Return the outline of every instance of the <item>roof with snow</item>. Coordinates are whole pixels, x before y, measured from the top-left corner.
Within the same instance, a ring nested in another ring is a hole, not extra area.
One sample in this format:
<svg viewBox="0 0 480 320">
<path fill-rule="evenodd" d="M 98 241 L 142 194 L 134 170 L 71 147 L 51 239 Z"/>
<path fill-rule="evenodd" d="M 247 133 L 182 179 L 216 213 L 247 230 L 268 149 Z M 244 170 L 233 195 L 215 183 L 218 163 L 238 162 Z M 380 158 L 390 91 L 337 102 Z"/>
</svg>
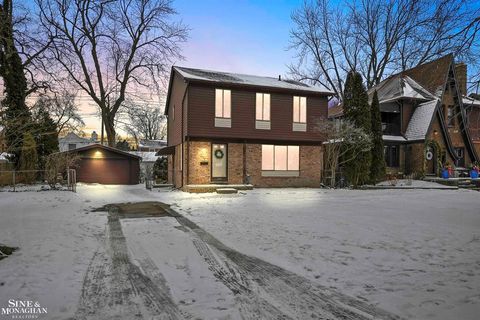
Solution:
<svg viewBox="0 0 480 320">
<path fill-rule="evenodd" d="M 439 102 L 438 100 L 433 100 L 421 104 L 416 108 L 411 118 L 406 131 L 405 136 L 406 140 L 424 140 L 427 133 L 435 111 L 437 106 Z"/>
<path fill-rule="evenodd" d="M 316 93 L 320 93 L 332 96 L 333 92 L 322 86 L 315 86 L 306 84 L 299 81 L 286 79 L 284 80 L 279 78 L 273 77 L 250 75 L 234 73 L 215 71 L 182 67 L 173 67 L 180 75 L 186 79 L 216 83 L 224 83 L 241 85 L 260 86 L 274 88 L 286 89 L 294 91 L 300 91 Z"/>
<path fill-rule="evenodd" d="M 162 148 L 166 146 L 167 146 L 167 141 L 158 139 L 159 140 L 151 140 L 141 139 L 139 142 L 138 146 L 142 148 Z"/>
<path fill-rule="evenodd" d="M 154 151 L 127 151 L 131 154 L 140 157 L 142 162 L 154 162 L 160 157 L 155 154 L 158 152 Z"/>
<path fill-rule="evenodd" d="M 475 99 L 471 97 L 465 97 L 465 95 L 462 99 L 462 102 L 465 107 L 472 106 L 476 107 L 480 107 L 480 100 Z"/>
<path fill-rule="evenodd" d="M 72 132 L 69 132 L 66 136 L 59 138 L 59 142 L 72 143 L 84 143 L 93 142 L 89 139 L 85 138 L 83 138 Z"/>
<path fill-rule="evenodd" d="M 394 101 L 400 99 L 411 99 L 425 101 L 435 99 L 435 96 L 433 95 L 414 80 L 408 76 L 402 74 L 398 74 L 383 81 L 380 84 L 369 90 L 369 97 L 371 98 L 375 90 L 377 91 L 379 102 L 382 103 Z"/>
</svg>

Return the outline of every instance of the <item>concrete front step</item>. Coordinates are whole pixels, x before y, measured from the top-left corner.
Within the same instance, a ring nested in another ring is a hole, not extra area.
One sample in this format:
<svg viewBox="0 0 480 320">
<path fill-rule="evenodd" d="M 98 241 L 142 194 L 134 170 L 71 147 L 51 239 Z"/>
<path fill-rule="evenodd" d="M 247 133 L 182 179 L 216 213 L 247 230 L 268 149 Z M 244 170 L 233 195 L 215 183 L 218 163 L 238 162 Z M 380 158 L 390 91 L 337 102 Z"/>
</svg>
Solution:
<svg viewBox="0 0 480 320">
<path fill-rule="evenodd" d="M 218 194 L 233 194 L 238 193 L 238 190 L 234 188 L 217 188 L 216 191 Z"/>
<path fill-rule="evenodd" d="M 226 189 L 247 190 L 251 190 L 253 189 L 253 185 L 249 184 L 205 184 L 203 185 L 187 185 L 183 187 L 183 190 L 187 192 L 194 193 L 199 193 L 216 192 L 218 188 L 219 189 L 223 189 L 228 188 Z"/>
</svg>

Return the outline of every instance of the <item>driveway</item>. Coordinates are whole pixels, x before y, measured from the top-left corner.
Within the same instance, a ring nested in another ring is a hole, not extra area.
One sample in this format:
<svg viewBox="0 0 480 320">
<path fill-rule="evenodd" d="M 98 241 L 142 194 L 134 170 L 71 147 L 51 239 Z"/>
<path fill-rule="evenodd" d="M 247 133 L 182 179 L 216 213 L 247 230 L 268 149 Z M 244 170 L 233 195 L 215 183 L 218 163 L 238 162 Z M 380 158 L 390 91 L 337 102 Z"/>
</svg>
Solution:
<svg viewBox="0 0 480 320">
<path fill-rule="evenodd" d="M 350 297 L 258 258 L 243 254 L 227 246 L 190 220 L 174 211 L 167 205 L 157 202 L 139 202 L 124 204 L 111 204 L 104 208 L 109 211 L 105 243 L 94 255 L 85 277 L 79 309 L 75 315 L 76 319 L 179 319 L 187 318 L 290 319 L 400 319 L 395 316 L 357 298 Z M 173 295 L 183 297 L 177 302 L 170 291 L 176 291 Z M 141 237 L 152 232 L 156 233 L 154 237 Z M 168 275 L 168 282 L 163 273 Z"/>
</svg>

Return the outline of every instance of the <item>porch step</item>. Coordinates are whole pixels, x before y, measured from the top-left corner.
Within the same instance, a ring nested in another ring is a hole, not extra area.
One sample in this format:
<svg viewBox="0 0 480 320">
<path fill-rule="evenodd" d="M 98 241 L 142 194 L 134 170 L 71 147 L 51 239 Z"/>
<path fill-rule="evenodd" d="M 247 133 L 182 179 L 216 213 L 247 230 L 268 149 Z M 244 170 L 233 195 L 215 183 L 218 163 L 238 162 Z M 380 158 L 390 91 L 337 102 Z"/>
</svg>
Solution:
<svg viewBox="0 0 480 320">
<path fill-rule="evenodd" d="M 187 185 L 182 188 L 184 191 L 194 193 L 216 192 L 218 188 L 219 189 L 226 189 L 247 190 L 251 190 L 253 189 L 253 185 L 249 184 L 229 184 L 225 185 L 217 184 L 204 184 L 202 185 Z"/>
<path fill-rule="evenodd" d="M 217 188 L 216 191 L 218 194 L 233 194 L 238 193 L 238 190 L 234 188 Z"/>
</svg>

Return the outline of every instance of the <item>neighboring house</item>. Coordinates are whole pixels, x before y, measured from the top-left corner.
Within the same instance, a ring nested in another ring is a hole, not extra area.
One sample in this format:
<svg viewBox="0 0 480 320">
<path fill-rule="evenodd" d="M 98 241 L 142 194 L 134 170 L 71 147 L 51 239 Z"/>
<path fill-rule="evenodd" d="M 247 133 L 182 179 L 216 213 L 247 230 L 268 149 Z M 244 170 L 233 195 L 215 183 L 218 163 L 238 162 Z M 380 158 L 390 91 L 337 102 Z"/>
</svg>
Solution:
<svg viewBox="0 0 480 320">
<path fill-rule="evenodd" d="M 70 132 L 64 137 L 62 137 L 58 139 L 59 143 L 59 149 L 61 152 L 66 151 L 72 150 L 90 145 L 97 143 L 97 141 L 93 140 L 96 135 L 95 131 L 92 134 L 92 139 L 91 139 L 83 138 L 72 132 Z"/>
<path fill-rule="evenodd" d="M 148 166 L 150 170 L 153 170 L 153 166 L 158 158 L 160 156 L 157 156 L 155 151 L 129 151 L 127 152 L 131 154 L 140 157 L 140 180 L 143 182 L 147 172 Z"/>
<path fill-rule="evenodd" d="M 76 149 L 64 151 L 66 153 L 77 155 L 79 159 L 75 166 L 77 182 L 108 184 L 138 184 L 140 171 L 140 157 L 120 150 L 99 144 L 91 144 Z"/>
<path fill-rule="evenodd" d="M 319 118 L 327 118 L 328 98 L 332 93 L 328 89 L 307 85 L 300 82 L 282 79 L 178 67 L 172 67 L 165 112 L 168 117 L 168 146 L 156 154 L 169 156 L 169 183 L 173 183 L 178 188 L 190 185 L 221 184 L 238 184 L 249 183 L 260 187 L 319 186 L 322 166 L 322 138 L 316 127 Z"/>
<path fill-rule="evenodd" d="M 149 151 L 156 152 L 167 146 L 167 141 L 165 140 L 151 140 L 141 139 L 138 145 L 138 151 Z"/>
<path fill-rule="evenodd" d="M 430 62 L 391 76 L 383 81 L 368 92 L 371 99 L 376 89 L 379 98 L 385 148 L 385 156 L 388 173 L 430 175 L 438 174 L 441 165 L 447 163 L 453 164 L 458 167 L 466 167 L 479 157 L 474 147 L 467 125 L 467 115 L 462 97 L 466 92 L 466 72 L 467 66 L 463 64 L 455 64 L 453 55 L 448 55 L 434 61 Z M 328 113 L 330 118 L 340 118 L 343 111 L 337 107 Z"/>
<path fill-rule="evenodd" d="M 2 152 L 6 152 L 7 150 L 7 146 L 5 136 L 5 128 L 2 126 L 0 126 L 0 153 Z"/>
<path fill-rule="evenodd" d="M 480 155 L 480 95 L 473 94 L 469 97 L 463 97 L 463 105 L 465 106 L 468 122 L 468 127 L 470 132 L 471 138 L 477 153 L 477 155 Z"/>
</svg>

